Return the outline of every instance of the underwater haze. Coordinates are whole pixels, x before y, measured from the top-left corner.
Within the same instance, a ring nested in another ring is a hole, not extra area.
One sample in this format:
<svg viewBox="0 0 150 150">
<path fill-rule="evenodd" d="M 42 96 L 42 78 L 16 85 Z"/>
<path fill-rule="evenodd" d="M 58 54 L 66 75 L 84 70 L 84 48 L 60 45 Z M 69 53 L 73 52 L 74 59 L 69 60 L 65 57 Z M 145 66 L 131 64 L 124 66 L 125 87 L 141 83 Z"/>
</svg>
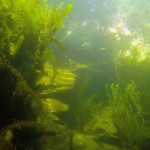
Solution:
<svg viewBox="0 0 150 150">
<path fill-rule="evenodd" d="M 0 150 L 150 150 L 150 48 L 150 0 L 57 0 L 0 0 Z"/>
</svg>

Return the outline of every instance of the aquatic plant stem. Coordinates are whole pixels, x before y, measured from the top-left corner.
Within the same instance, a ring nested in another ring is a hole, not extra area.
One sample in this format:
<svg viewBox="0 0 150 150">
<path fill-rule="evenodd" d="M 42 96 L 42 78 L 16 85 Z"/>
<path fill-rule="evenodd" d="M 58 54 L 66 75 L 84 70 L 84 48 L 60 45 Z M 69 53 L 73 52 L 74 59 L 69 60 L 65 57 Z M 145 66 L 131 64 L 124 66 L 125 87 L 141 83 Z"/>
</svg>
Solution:
<svg viewBox="0 0 150 150">
<path fill-rule="evenodd" d="M 114 63 L 115 69 L 117 80 L 119 86 L 120 88 L 120 82 L 118 70 L 116 58 L 115 53 L 114 51 L 113 55 L 114 59 Z"/>
</svg>

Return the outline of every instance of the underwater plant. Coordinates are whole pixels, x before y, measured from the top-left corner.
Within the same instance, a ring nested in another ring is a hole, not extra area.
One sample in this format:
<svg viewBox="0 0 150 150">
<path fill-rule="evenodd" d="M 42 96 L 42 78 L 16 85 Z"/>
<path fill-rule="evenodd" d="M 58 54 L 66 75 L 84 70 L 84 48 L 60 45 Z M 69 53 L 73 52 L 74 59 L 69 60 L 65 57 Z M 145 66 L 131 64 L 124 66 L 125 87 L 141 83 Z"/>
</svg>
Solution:
<svg viewBox="0 0 150 150">
<path fill-rule="evenodd" d="M 110 87 L 110 92 L 108 92 L 109 97 L 110 101 L 110 104 L 113 108 L 113 113 L 112 111 L 114 125 L 116 126 L 117 132 L 117 136 L 119 137 L 123 147 L 126 149 L 130 149 L 131 150 L 139 148 L 142 141 L 143 135 L 143 118 L 142 113 L 143 113 L 139 98 L 139 95 L 134 82 L 132 80 L 126 87 L 123 92 L 121 92 L 119 86 L 114 84 L 113 83 Z"/>
<path fill-rule="evenodd" d="M 61 132 L 65 130 L 65 127 L 59 123 L 59 118 L 54 113 L 61 111 L 67 111 L 69 106 L 57 99 L 51 97 L 50 94 L 52 90 L 56 92 L 62 88 L 65 90 L 72 88 L 75 76 L 71 71 L 57 68 L 54 55 L 49 45 L 52 41 L 64 50 L 64 48 L 60 41 L 55 38 L 55 33 L 63 24 L 62 20 L 70 11 L 73 3 L 69 3 L 66 7 L 63 7 L 63 3 L 56 7 L 52 7 L 50 8 L 45 0 L 32 0 L 28 1 L 20 0 L 7 0 L 9 1 L 0 0 L 0 72 L 0 80 L 1 84 L 0 89 L 0 113 L 0 149 L 35 149 L 42 149 L 42 144 L 40 147 L 39 143 L 43 141 L 45 137 L 53 137 L 57 135 L 57 132 Z M 52 76 L 48 76 L 45 68 L 49 70 Z M 66 73 L 70 75 L 70 79 L 71 80 L 65 78 Z M 46 91 L 45 86 L 50 86 L 50 91 Z M 59 80 L 62 82 L 62 87 L 58 87 Z M 70 82 L 65 88 L 65 83 L 69 80 Z M 53 88 L 50 85 L 54 83 L 55 84 Z M 45 91 L 44 96 L 40 94 Z M 44 64 L 48 64 L 46 68 Z M 49 84 L 44 85 L 48 81 Z M 56 85 L 56 90 L 54 89 Z M 43 84 L 36 84 L 41 83 Z"/>
<path fill-rule="evenodd" d="M 62 27 L 63 23 L 62 20 L 70 11 L 73 3 L 70 3 L 62 10 L 63 4 L 62 2 L 58 7 L 47 8 L 49 7 L 46 1 L 39 1 L 31 0 L 27 2 L 23 0 L 16 0 L 18 1 L 11 0 L 6 1 L 0 1 L 0 19 L 1 17 L 0 24 L 1 29 L 0 32 L 0 50 L 6 57 L 10 64 L 23 71 L 24 75 L 28 81 L 34 84 L 34 80 L 32 76 L 36 77 L 36 71 L 35 73 L 36 68 L 42 68 L 43 63 L 43 59 L 41 57 L 45 51 L 52 51 L 48 48 L 50 43 L 53 42 L 60 46 L 59 40 L 55 39 L 54 35 L 57 30 Z M 30 74 L 26 73 L 30 71 Z M 51 56 L 48 57 L 51 59 Z"/>
</svg>

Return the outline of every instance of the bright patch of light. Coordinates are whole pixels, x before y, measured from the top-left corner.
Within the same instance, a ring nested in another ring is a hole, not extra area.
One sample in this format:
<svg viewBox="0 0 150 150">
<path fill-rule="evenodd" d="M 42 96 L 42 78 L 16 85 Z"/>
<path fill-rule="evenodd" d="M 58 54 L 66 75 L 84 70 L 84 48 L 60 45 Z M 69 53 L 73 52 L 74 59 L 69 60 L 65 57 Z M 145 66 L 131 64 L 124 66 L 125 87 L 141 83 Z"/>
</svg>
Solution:
<svg viewBox="0 0 150 150">
<path fill-rule="evenodd" d="M 144 40 L 142 36 L 140 36 L 138 37 L 133 39 L 131 43 L 132 46 L 136 46 L 139 45 L 144 44 Z"/>
<path fill-rule="evenodd" d="M 117 29 L 114 27 L 110 27 L 109 26 L 108 31 L 112 33 L 117 33 Z"/>
<path fill-rule="evenodd" d="M 87 25 L 88 21 L 83 21 L 82 24 L 83 28 L 84 27 Z"/>
<path fill-rule="evenodd" d="M 67 32 L 67 36 L 70 36 L 72 33 L 72 31 L 70 30 L 68 31 Z"/>
</svg>

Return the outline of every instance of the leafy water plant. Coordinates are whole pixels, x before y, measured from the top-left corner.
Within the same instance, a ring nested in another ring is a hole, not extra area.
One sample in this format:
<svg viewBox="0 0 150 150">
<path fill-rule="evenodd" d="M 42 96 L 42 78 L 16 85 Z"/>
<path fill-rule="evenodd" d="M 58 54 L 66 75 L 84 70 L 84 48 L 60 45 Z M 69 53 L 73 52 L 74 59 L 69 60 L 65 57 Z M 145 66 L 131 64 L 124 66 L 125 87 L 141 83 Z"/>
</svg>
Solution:
<svg viewBox="0 0 150 150">
<path fill-rule="evenodd" d="M 0 32 L 0 51 L 4 53 L 8 60 L 10 64 L 14 66 L 19 69 L 22 69 L 28 81 L 34 84 L 33 75 L 35 79 L 36 74 L 35 69 L 38 68 L 42 68 L 43 59 L 41 58 L 42 54 L 46 51 L 50 43 L 53 42 L 59 46 L 63 47 L 58 40 L 53 37 L 55 33 L 63 24 L 62 20 L 70 11 L 73 3 L 70 3 L 62 10 L 63 4 L 62 2 L 60 5 L 61 6 L 49 8 L 48 4 L 43 0 L 42 1 L 38 0 L 32 0 L 28 1 L 20 0 L 10 0 L 6 1 L 0 0 L 0 19 L 1 17 L 0 24 L 1 29 Z M 30 74 L 26 73 L 30 70 Z M 49 48 L 48 51 L 52 51 Z M 49 56 L 49 60 L 50 58 L 52 56 Z"/>
<path fill-rule="evenodd" d="M 133 81 L 131 81 L 126 87 L 124 91 L 122 93 L 120 90 L 119 86 L 116 84 L 117 85 L 113 84 L 110 87 L 110 92 L 108 92 L 109 97 L 110 101 L 110 105 L 114 106 L 113 107 L 113 117 L 114 123 L 117 129 L 118 134 L 117 132 L 119 138 L 120 138 L 122 145 L 124 148 L 125 149 L 133 150 L 134 149 L 138 149 L 142 141 L 143 135 L 143 125 L 142 110 L 139 98 L 139 95 L 135 85 Z"/>
<path fill-rule="evenodd" d="M 44 65 L 48 60 L 53 67 L 50 68 L 54 73 L 56 68 L 54 55 L 48 45 L 52 42 L 63 48 L 60 42 L 54 36 L 56 31 L 61 28 L 63 23 L 62 20 L 70 11 L 73 3 L 69 3 L 64 9 L 62 3 L 57 7 L 49 8 L 47 1 L 43 0 L 31 0 L 27 1 L 23 0 L 0 0 L 0 70 L 0 82 L 1 80 L 0 93 L 1 96 L 0 101 L 0 138 L 3 140 L 0 142 L 0 146 L 6 149 L 16 149 L 16 147 L 22 149 L 29 149 L 27 148 L 29 145 L 30 149 L 34 148 L 30 144 L 30 140 L 35 142 L 39 138 L 44 139 L 45 135 L 49 136 L 54 136 L 57 134 L 53 131 L 63 127 L 58 125 L 53 121 L 60 120 L 51 112 L 65 111 L 68 109 L 68 105 L 64 104 L 58 100 L 49 97 L 45 99 L 39 94 L 43 89 L 41 91 L 37 91 L 37 81 L 40 77 L 45 75 Z M 36 125 L 30 125 L 31 121 L 36 122 Z M 24 144 L 24 137 L 28 137 L 26 142 Z M 29 128 L 24 130 L 24 126 L 25 127 Z M 56 76 L 55 72 L 52 76 Z M 45 56 L 45 53 L 50 55 Z M 47 111 L 43 109 L 49 109 Z M 48 130 L 53 130 L 52 132 Z M 51 80 L 51 77 L 48 78 Z M 29 139 L 30 136 L 32 139 Z M 40 146 L 37 148 L 40 149 Z M 71 82 L 72 85 L 72 79 Z"/>
</svg>

